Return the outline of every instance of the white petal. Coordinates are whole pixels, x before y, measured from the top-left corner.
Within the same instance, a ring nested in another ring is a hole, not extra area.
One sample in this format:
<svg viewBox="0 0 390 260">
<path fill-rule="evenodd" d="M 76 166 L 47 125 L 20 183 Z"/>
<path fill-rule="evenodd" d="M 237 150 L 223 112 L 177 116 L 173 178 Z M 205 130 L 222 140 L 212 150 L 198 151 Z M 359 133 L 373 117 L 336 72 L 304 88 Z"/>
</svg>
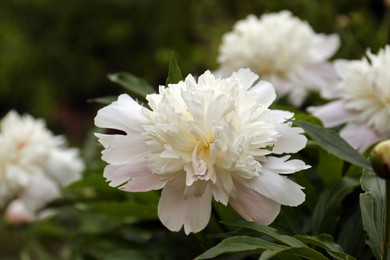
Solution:
<svg viewBox="0 0 390 260">
<path fill-rule="evenodd" d="M 320 62 L 324 61 L 333 55 L 338 49 L 340 45 L 340 41 L 339 36 L 335 34 L 329 35 L 317 34 L 314 38 L 314 44 L 313 48 L 310 53 L 311 57 L 311 61 L 314 63 L 316 62 Z"/>
<path fill-rule="evenodd" d="M 310 168 L 311 166 L 305 164 L 303 161 L 295 159 L 291 160 L 287 160 L 290 158 L 290 155 L 287 155 L 280 158 L 276 157 L 268 156 L 266 161 L 261 163 L 264 167 L 278 173 L 285 174 L 289 174 L 293 173 Z"/>
<path fill-rule="evenodd" d="M 78 149 L 55 149 L 51 151 L 51 152 L 46 163 L 46 167 L 49 175 L 55 179 L 61 186 L 65 186 L 81 178 L 81 173 L 84 169 L 84 164 L 78 157 Z"/>
<path fill-rule="evenodd" d="M 111 164 L 124 164 L 129 163 L 135 160 L 139 160 L 144 159 L 145 156 L 149 151 L 145 143 L 146 142 L 146 138 L 140 135 L 135 134 L 121 135 L 115 135 L 95 134 L 98 138 L 99 142 L 106 148 L 102 152 L 102 159 L 107 162 Z"/>
<path fill-rule="evenodd" d="M 272 223 L 280 212 L 280 204 L 258 193 L 253 190 L 242 185 L 236 185 L 236 198 L 230 197 L 229 203 L 245 220 L 249 221 L 253 221 L 260 224 L 264 225 L 268 225 Z"/>
<path fill-rule="evenodd" d="M 276 94 L 275 89 L 271 83 L 267 81 L 264 81 L 262 80 L 254 86 L 248 91 L 253 92 L 254 92 L 260 96 L 261 97 L 260 101 L 262 105 L 263 104 L 267 107 L 269 107 L 276 98 Z"/>
<path fill-rule="evenodd" d="M 287 124 L 280 124 L 276 126 L 276 130 L 278 131 L 280 135 L 274 145 L 273 148 L 272 152 L 277 154 L 288 153 L 294 153 L 299 151 L 305 147 L 307 142 L 307 138 L 303 135 L 304 130 L 298 127 L 291 127 Z"/>
<path fill-rule="evenodd" d="M 206 227 L 209 221 L 211 212 L 211 203 L 212 195 L 209 187 L 206 188 L 202 196 L 198 197 L 193 196 L 184 200 L 184 193 L 176 187 L 174 187 L 168 182 L 162 191 L 158 207 L 158 215 L 162 223 L 171 231 L 179 231 L 184 224 L 184 232 L 188 234 L 191 232 L 195 233 L 200 231 Z"/>
<path fill-rule="evenodd" d="M 95 125 L 101 128 L 114 129 L 125 131 L 126 133 L 135 132 L 142 132 L 143 130 L 142 126 L 149 122 L 147 118 L 142 114 L 142 106 L 126 94 L 123 94 L 118 97 L 118 100 L 107 106 L 99 110 L 95 118 Z"/>
<path fill-rule="evenodd" d="M 231 78 L 235 78 L 239 80 L 240 85 L 246 89 L 248 89 L 252 87 L 254 83 L 259 77 L 259 76 L 254 73 L 249 69 L 240 69 L 236 72 L 232 73 Z"/>
<path fill-rule="evenodd" d="M 361 152 L 364 152 L 368 147 L 381 140 L 388 138 L 388 135 L 382 135 L 378 134 L 375 130 L 365 124 L 361 124 L 349 123 L 340 131 L 340 136 L 346 140 L 350 145 Z"/>
<path fill-rule="evenodd" d="M 316 107 L 309 107 L 308 110 L 309 112 L 321 120 L 325 127 L 334 127 L 345 123 L 351 120 L 355 115 L 355 113 L 350 111 L 346 109 L 344 102 L 341 100 L 337 100 L 339 101 L 334 101 L 322 106 Z"/>
<path fill-rule="evenodd" d="M 43 174 L 34 174 L 30 179 L 30 181 L 26 188 L 22 193 L 20 197 L 21 201 L 27 206 L 30 211 L 34 212 L 40 209 L 44 206 L 49 202 L 59 197 L 60 193 L 59 188 L 55 183 L 55 182 Z"/>
<path fill-rule="evenodd" d="M 344 76 L 346 73 L 350 64 L 351 64 L 351 61 L 342 59 L 338 59 L 333 62 L 334 67 L 337 73 L 340 77 L 344 77 Z"/>
<path fill-rule="evenodd" d="M 294 206 L 300 205 L 305 199 L 305 195 L 303 191 L 301 186 L 294 182 L 289 179 L 285 176 L 280 175 L 276 172 L 271 169 L 267 169 L 266 166 L 263 166 L 262 173 L 258 176 L 252 179 L 248 184 L 252 189 L 265 196 L 283 205 Z"/>
<path fill-rule="evenodd" d="M 161 181 L 159 176 L 157 174 L 153 174 L 146 168 L 144 160 L 123 165 L 108 165 L 105 167 L 103 176 L 110 182 L 109 185 L 115 187 L 122 185 L 120 188 L 123 190 L 131 192 L 141 192 L 160 189 L 165 185 L 165 182 Z"/>
</svg>

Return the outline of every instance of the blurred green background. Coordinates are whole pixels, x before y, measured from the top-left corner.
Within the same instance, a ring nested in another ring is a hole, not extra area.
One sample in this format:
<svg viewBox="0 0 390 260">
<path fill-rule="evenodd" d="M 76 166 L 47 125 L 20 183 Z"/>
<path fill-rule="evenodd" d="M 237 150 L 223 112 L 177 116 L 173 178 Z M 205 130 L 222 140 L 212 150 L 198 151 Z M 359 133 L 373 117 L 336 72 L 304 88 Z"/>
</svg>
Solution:
<svg viewBox="0 0 390 260">
<path fill-rule="evenodd" d="M 251 0 L 247 1 L 227 0 L 95 0 L 86 1 L 74 0 L 56 1 L 52 0 L 0 0 L 0 115 L 2 116 L 11 109 L 29 113 L 37 117 L 46 118 L 49 126 L 55 133 L 67 135 L 73 143 L 81 144 L 93 124 L 93 118 L 99 106 L 87 101 L 92 98 L 119 94 L 121 89 L 107 79 L 107 74 L 119 71 L 126 71 L 145 79 L 156 87 L 165 82 L 171 53 L 173 50 L 184 75 L 201 73 L 207 69 L 217 69 L 216 59 L 222 35 L 231 30 L 234 23 L 250 14 L 260 15 L 265 12 L 287 9 L 291 11 L 297 16 L 308 21 L 316 32 L 339 33 L 342 40 L 342 46 L 335 57 L 350 58 L 360 58 L 368 47 L 375 51 L 388 43 L 389 26 L 390 22 L 388 8 L 383 0 L 299 0 L 285 1 Z"/>
</svg>

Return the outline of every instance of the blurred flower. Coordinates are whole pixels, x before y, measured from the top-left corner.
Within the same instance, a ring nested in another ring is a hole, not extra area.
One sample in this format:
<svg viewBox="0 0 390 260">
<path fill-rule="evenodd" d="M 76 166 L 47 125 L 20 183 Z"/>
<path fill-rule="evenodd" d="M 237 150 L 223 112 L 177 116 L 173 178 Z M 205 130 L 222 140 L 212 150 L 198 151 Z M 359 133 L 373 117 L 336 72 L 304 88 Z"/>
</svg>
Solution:
<svg viewBox="0 0 390 260">
<path fill-rule="evenodd" d="M 197 81 L 190 75 L 177 84 L 171 84 L 166 88 L 160 85 L 159 94 L 147 95 L 149 109 L 143 107 L 127 95 L 120 95 L 118 100 L 98 111 L 95 121 L 97 127 L 121 130 L 126 134 L 96 134 L 104 148 L 102 159 L 109 163 L 105 168 L 104 175 L 113 187 L 132 192 L 163 189 L 158 207 L 158 215 L 163 224 L 172 231 L 179 231 L 184 224 L 184 233 L 197 232 L 205 228 L 210 218 L 212 197 L 226 206 L 228 202 L 244 219 L 267 225 L 273 221 L 280 211 L 280 205 L 298 206 L 306 199 L 301 187 L 284 176 L 310 167 L 299 160 L 289 160 L 289 154 L 281 157 L 274 156 L 286 153 L 294 153 L 305 147 L 307 139 L 302 135 L 303 129 L 290 126 L 293 113 L 268 109 L 276 96 L 272 85 L 263 81 L 255 83 L 259 77 L 247 69 L 243 69 L 227 78 L 216 78 L 208 71 L 201 75 Z"/>
<path fill-rule="evenodd" d="M 65 148 L 65 139 L 59 136 L 54 136 L 50 131 L 46 129 L 45 124 L 42 120 L 35 119 L 29 115 L 19 115 L 16 111 L 11 111 L 0 121 L 0 207 L 6 206 L 5 213 L 6 219 L 9 223 L 18 224 L 32 221 L 37 217 L 36 214 L 47 203 L 58 197 L 60 192 L 60 187 L 68 184 L 80 178 L 80 173 L 84 168 L 84 164 L 78 157 L 78 150 Z"/>
<path fill-rule="evenodd" d="M 304 100 L 309 90 L 317 91 L 328 86 L 335 75 L 332 66 L 325 61 L 336 52 L 339 46 L 339 37 L 335 34 L 327 36 L 323 34 L 316 34 L 307 22 L 295 17 L 287 10 L 276 13 L 265 14 L 259 18 L 251 15 L 235 24 L 233 31 L 224 35 L 218 59 L 221 68 L 216 72 L 225 76 L 240 68 L 249 68 L 266 80 L 273 84 L 279 96 L 288 95 L 289 102 L 295 106 L 300 106 Z"/>
<path fill-rule="evenodd" d="M 327 95 L 336 99 L 336 100 L 323 106 L 308 109 L 316 116 L 321 119 L 326 127 L 331 127 L 346 124 L 344 128 L 341 130 L 340 135 L 354 147 L 360 151 L 364 151 L 371 145 L 390 136 L 390 76 L 389 72 L 390 64 L 390 47 L 388 44 L 383 50 L 382 48 L 376 56 L 367 50 L 367 57 L 360 60 L 353 61 L 339 60 L 335 62 L 335 68 L 340 77 L 340 82 L 334 92 Z"/>
</svg>

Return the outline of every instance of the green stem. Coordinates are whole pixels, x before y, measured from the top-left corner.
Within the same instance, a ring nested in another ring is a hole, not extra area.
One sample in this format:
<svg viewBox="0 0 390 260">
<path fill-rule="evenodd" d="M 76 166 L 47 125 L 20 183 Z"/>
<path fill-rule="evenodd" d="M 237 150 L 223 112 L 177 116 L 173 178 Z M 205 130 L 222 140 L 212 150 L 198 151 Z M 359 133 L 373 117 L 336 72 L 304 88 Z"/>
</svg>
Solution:
<svg viewBox="0 0 390 260">
<path fill-rule="evenodd" d="M 385 212 L 386 210 L 385 217 L 385 231 L 384 235 L 383 252 L 383 259 L 386 260 L 390 260 L 389 250 L 390 230 L 390 180 L 388 179 L 386 179 L 386 198 L 385 196 L 386 203 L 386 207 Z"/>
</svg>

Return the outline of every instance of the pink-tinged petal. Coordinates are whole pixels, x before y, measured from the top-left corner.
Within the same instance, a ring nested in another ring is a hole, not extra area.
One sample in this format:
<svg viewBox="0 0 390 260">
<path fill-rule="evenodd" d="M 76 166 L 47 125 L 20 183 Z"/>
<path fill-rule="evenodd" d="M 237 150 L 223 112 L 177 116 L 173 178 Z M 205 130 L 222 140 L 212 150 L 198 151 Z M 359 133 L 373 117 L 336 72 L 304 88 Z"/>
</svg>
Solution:
<svg viewBox="0 0 390 260">
<path fill-rule="evenodd" d="M 309 107 L 308 110 L 309 112 L 321 120 L 325 127 L 334 127 L 345 123 L 348 122 L 355 117 L 355 113 L 351 111 L 346 109 L 345 104 L 342 100 L 338 100 L 329 103 L 325 105 L 317 107 Z"/>
<path fill-rule="evenodd" d="M 299 151 L 305 147 L 307 142 L 307 138 L 303 135 L 304 130 L 298 127 L 292 127 L 287 124 L 278 124 L 280 125 L 276 125 L 276 130 L 279 132 L 280 136 L 279 136 L 274 144 L 272 152 L 276 154 L 289 153 L 294 153 Z"/>
<path fill-rule="evenodd" d="M 249 69 L 240 69 L 236 72 L 233 72 L 231 76 L 232 79 L 236 79 L 239 81 L 240 85 L 247 89 L 251 88 L 256 80 L 260 77 L 254 73 Z"/>
<path fill-rule="evenodd" d="M 388 138 L 388 135 L 381 135 L 377 133 L 374 129 L 364 124 L 348 123 L 340 132 L 340 136 L 346 140 L 350 145 L 361 152 L 363 152 L 370 146 L 381 140 Z"/>
<path fill-rule="evenodd" d="M 105 148 L 102 152 L 102 159 L 108 163 L 117 165 L 129 163 L 136 160 L 136 161 L 144 159 L 145 155 L 148 154 L 149 150 L 145 143 L 146 142 L 146 138 L 140 135 L 133 134 L 123 135 L 115 135 L 95 134 L 98 138 L 98 140 L 103 146 Z"/>
<path fill-rule="evenodd" d="M 258 101 L 260 101 L 260 103 L 267 107 L 271 105 L 272 103 L 276 98 L 276 94 L 275 89 L 272 84 L 267 81 L 264 81 L 262 80 L 254 86 L 248 91 L 253 92 L 254 92 L 260 96 L 262 98 Z"/>
<path fill-rule="evenodd" d="M 35 176 L 31 176 L 29 183 L 26 187 L 21 194 L 19 198 L 26 206 L 30 211 L 35 212 L 45 206 L 49 202 L 59 197 L 60 193 L 59 188 L 55 182 L 51 179 L 42 173 L 40 174 L 37 173 L 33 175 Z"/>
<path fill-rule="evenodd" d="M 12 225 L 21 225 L 32 222 L 34 220 L 34 216 L 33 211 L 32 213 L 30 209 L 28 209 L 23 201 L 19 199 L 18 199 L 11 201 L 8 205 L 5 211 L 5 218 L 6 222 Z"/>
<path fill-rule="evenodd" d="M 137 162 L 130 163 L 123 165 L 107 165 L 104 170 L 103 176 L 110 182 L 109 185 L 115 187 L 122 185 L 120 189 L 131 192 L 141 192 L 160 189 L 165 186 L 165 181 L 161 181 L 159 175 L 151 173 L 146 167 L 144 161 L 139 161 Z"/>
<path fill-rule="evenodd" d="M 289 174 L 293 173 L 310 168 L 311 166 L 305 164 L 303 161 L 295 159 L 291 160 L 287 160 L 290 158 L 290 154 L 282 157 L 276 157 L 268 156 L 266 161 L 261 163 L 264 167 L 275 172 L 282 174 Z"/>
<path fill-rule="evenodd" d="M 118 100 L 107 106 L 99 110 L 95 118 L 95 125 L 101 128 L 114 129 L 121 130 L 127 133 L 135 132 L 139 133 L 143 131 L 142 125 L 148 124 L 149 120 L 142 114 L 142 106 L 126 94 L 123 94 L 118 97 Z"/>
<path fill-rule="evenodd" d="M 168 182 L 162 191 L 158 207 L 158 216 L 162 223 L 171 231 L 179 231 L 183 225 L 186 234 L 199 232 L 206 227 L 209 221 L 211 212 L 211 206 L 212 194 L 208 185 L 200 197 L 193 196 L 186 199 L 185 200 L 183 188 L 181 189 L 169 183 Z"/>
<path fill-rule="evenodd" d="M 309 55 L 311 56 L 310 62 L 316 63 L 324 61 L 329 58 L 334 54 L 335 54 L 338 49 L 340 45 L 340 40 L 338 35 L 334 34 L 330 35 L 318 34 L 314 37 L 313 47 L 310 51 Z"/>
<path fill-rule="evenodd" d="M 253 190 L 242 185 L 238 184 L 236 187 L 236 196 L 230 198 L 229 203 L 245 220 L 258 223 L 264 225 L 268 225 L 272 223 L 280 212 L 280 204 L 258 193 Z"/>
<path fill-rule="evenodd" d="M 292 181 L 285 176 L 280 175 L 276 172 L 270 169 L 267 169 L 265 164 L 259 176 L 256 177 L 247 183 L 247 185 L 257 192 L 283 205 L 293 206 L 297 206 L 304 202 L 305 198 L 305 193 L 301 190 L 304 188 Z"/>
</svg>

